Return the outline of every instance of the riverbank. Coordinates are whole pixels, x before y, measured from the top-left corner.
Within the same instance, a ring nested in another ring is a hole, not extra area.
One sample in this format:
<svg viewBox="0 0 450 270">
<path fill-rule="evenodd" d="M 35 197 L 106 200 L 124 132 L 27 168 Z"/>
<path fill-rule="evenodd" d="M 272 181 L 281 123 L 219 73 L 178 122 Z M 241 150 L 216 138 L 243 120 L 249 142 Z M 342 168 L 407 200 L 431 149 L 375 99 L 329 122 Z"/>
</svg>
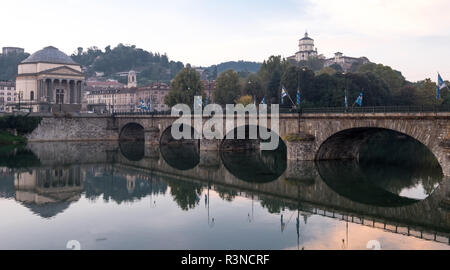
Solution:
<svg viewBox="0 0 450 270">
<path fill-rule="evenodd" d="M 5 131 L 0 131 L 0 145 L 12 145 L 25 144 L 27 141 L 25 137 L 20 136 L 16 136 L 9 133 Z"/>
</svg>

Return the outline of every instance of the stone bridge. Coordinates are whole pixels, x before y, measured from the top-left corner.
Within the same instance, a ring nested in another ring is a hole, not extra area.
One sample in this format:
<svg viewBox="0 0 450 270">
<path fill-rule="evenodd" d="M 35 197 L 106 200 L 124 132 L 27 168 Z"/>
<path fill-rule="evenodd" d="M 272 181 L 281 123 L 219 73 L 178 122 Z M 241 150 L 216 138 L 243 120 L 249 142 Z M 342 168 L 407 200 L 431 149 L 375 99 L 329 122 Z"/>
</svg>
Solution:
<svg viewBox="0 0 450 270">
<path fill-rule="evenodd" d="M 374 133 L 381 130 L 392 130 L 410 136 L 425 145 L 435 156 L 441 165 L 444 175 L 450 176 L 450 112 L 419 112 L 415 113 L 341 113 L 279 114 L 279 135 L 287 146 L 287 160 L 318 160 L 357 159 L 360 146 Z M 171 125 L 179 118 L 168 115 L 117 115 L 113 116 L 86 116 L 65 118 L 45 117 L 37 129 L 27 137 L 29 141 L 113 141 L 131 139 L 145 140 L 146 145 L 160 144 L 166 142 L 165 136 L 170 136 Z M 202 138 L 199 142 L 200 150 L 220 150 L 224 140 L 220 139 L 208 140 Z M 235 123 L 230 126 L 224 118 L 223 122 L 225 133 L 229 132 L 240 125 L 254 124 L 247 116 L 244 123 Z M 271 127 L 271 119 L 270 114 L 266 123 L 261 123 L 257 120 L 256 125 Z M 206 122 L 211 118 L 203 118 L 202 123 Z M 191 119 L 192 126 L 195 126 L 193 119 Z"/>
</svg>

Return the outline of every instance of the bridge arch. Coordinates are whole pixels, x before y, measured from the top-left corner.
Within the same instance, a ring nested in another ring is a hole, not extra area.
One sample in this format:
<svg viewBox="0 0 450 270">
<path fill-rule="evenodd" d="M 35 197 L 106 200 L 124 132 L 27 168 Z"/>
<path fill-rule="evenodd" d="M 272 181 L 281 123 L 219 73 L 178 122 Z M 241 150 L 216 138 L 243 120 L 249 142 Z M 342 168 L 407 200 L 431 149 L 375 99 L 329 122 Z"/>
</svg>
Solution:
<svg viewBox="0 0 450 270">
<path fill-rule="evenodd" d="M 129 122 L 122 127 L 119 134 L 119 141 L 145 141 L 145 131 L 144 127 L 140 124 L 135 122 Z"/>
<path fill-rule="evenodd" d="M 377 133 L 385 131 L 393 132 L 399 135 L 408 137 L 422 144 L 431 152 L 441 165 L 440 159 L 442 155 L 440 147 L 435 145 L 425 138 L 429 138 L 430 134 L 424 134 L 413 132 L 409 134 L 391 128 L 379 127 L 359 127 L 344 129 L 333 133 L 321 142 L 319 140 L 317 143 L 318 148 L 315 156 L 315 160 L 359 160 L 359 155 L 361 147 L 371 136 Z"/>
</svg>

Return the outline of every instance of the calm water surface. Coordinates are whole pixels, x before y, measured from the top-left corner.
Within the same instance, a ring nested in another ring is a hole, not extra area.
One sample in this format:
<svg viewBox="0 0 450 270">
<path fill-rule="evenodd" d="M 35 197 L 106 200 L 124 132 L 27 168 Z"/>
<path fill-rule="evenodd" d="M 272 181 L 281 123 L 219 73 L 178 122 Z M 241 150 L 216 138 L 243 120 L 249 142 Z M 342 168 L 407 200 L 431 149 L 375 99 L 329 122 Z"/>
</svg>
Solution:
<svg viewBox="0 0 450 270">
<path fill-rule="evenodd" d="M 432 161 L 417 165 L 415 159 L 401 165 L 379 160 L 369 145 L 361 152 L 372 153 L 370 158 L 361 157 L 359 163 L 350 161 L 322 162 L 287 162 L 283 153 L 235 152 L 198 152 L 195 146 L 166 146 L 159 148 L 146 147 L 139 143 L 110 144 L 106 143 L 36 143 L 23 148 L 3 147 L 0 151 L 0 249 L 65 249 L 69 240 L 79 240 L 82 249 L 365 249 L 369 240 L 379 240 L 383 249 L 449 249 L 450 211 L 445 203 L 450 188 L 438 165 Z"/>
</svg>

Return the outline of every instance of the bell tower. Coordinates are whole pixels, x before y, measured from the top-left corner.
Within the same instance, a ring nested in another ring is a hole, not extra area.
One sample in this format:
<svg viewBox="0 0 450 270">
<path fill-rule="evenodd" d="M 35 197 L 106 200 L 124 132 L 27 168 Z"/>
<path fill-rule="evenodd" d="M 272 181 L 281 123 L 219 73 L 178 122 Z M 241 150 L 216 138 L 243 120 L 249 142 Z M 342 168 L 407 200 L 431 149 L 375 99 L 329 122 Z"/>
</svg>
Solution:
<svg viewBox="0 0 450 270">
<path fill-rule="evenodd" d="M 132 70 L 130 70 L 128 74 L 128 81 L 127 88 L 137 87 L 136 72 Z"/>
</svg>

